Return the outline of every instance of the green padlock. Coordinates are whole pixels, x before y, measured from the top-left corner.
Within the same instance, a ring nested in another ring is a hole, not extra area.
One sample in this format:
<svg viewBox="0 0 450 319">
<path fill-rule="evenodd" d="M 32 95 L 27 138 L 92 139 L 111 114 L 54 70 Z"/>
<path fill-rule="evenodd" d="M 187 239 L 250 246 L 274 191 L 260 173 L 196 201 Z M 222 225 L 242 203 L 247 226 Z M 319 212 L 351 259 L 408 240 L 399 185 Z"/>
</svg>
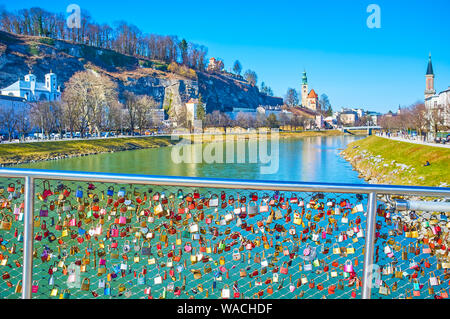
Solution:
<svg viewBox="0 0 450 319">
<path fill-rule="evenodd" d="M 70 299 L 70 290 L 66 289 L 66 291 L 65 289 L 62 295 L 63 297 L 59 299 Z"/>
</svg>

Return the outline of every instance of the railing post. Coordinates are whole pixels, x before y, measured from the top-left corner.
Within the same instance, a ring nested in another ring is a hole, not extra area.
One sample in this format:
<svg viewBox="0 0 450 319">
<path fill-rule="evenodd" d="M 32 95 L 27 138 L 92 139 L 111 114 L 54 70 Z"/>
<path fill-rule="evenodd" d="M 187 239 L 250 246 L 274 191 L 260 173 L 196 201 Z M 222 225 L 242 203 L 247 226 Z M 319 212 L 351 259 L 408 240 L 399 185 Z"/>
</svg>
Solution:
<svg viewBox="0 0 450 319">
<path fill-rule="evenodd" d="M 25 177 L 25 181 L 24 214 L 24 222 L 23 255 L 23 265 L 22 288 L 22 299 L 31 299 L 32 293 L 32 282 L 33 260 L 33 239 L 34 205 L 34 178 L 27 176 Z"/>
<path fill-rule="evenodd" d="M 375 192 L 370 192 L 368 196 L 367 214 L 366 221 L 366 227 L 365 246 L 364 257 L 362 287 L 362 299 L 371 299 L 372 276 L 374 253 L 375 232 L 376 222 L 377 197 Z"/>
</svg>

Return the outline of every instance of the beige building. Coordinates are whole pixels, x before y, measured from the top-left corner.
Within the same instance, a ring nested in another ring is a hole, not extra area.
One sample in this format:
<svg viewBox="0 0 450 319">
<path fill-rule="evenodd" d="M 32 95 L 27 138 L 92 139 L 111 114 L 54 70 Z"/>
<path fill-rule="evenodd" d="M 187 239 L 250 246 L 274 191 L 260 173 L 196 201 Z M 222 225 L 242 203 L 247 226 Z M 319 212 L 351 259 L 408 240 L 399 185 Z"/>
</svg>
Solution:
<svg viewBox="0 0 450 319">
<path fill-rule="evenodd" d="M 209 63 L 207 69 L 209 71 L 215 71 L 219 72 L 223 70 L 224 66 L 224 65 L 223 61 L 219 60 L 220 59 L 216 59 L 213 57 L 209 59 Z"/>
<path fill-rule="evenodd" d="M 339 118 L 340 122 L 344 125 L 354 125 L 358 117 L 357 113 L 353 111 L 345 111 L 341 113 L 340 112 Z"/>
</svg>

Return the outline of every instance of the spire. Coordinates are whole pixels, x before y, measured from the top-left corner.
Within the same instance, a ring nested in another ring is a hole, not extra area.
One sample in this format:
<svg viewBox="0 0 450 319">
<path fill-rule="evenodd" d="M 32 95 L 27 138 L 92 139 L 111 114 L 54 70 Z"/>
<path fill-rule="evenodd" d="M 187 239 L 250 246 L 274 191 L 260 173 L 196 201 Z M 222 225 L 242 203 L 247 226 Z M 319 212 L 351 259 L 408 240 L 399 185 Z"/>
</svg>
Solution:
<svg viewBox="0 0 450 319">
<path fill-rule="evenodd" d="M 304 70 L 302 78 L 302 84 L 307 84 L 307 78 L 306 71 Z"/>
<path fill-rule="evenodd" d="M 429 55 L 428 65 L 426 75 L 434 75 L 433 70 L 431 56 L 431 52 Z"/>
</svg>

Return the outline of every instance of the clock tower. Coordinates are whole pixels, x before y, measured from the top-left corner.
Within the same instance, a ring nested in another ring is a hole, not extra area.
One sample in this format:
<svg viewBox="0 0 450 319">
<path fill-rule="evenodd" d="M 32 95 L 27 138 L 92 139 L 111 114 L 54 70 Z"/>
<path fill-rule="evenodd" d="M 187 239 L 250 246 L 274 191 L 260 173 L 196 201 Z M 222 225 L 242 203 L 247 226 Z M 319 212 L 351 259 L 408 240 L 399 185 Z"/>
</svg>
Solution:
<svg viewBox="0 0 450 319">
<path fill-rule="evenodd" d="M 301 103 L 303 107 L 306 107 L 307 105 L 308 87 L 306 71 L 304 71 L 303 74 L 302 79 L 301 96 Z"/>
</svg>

